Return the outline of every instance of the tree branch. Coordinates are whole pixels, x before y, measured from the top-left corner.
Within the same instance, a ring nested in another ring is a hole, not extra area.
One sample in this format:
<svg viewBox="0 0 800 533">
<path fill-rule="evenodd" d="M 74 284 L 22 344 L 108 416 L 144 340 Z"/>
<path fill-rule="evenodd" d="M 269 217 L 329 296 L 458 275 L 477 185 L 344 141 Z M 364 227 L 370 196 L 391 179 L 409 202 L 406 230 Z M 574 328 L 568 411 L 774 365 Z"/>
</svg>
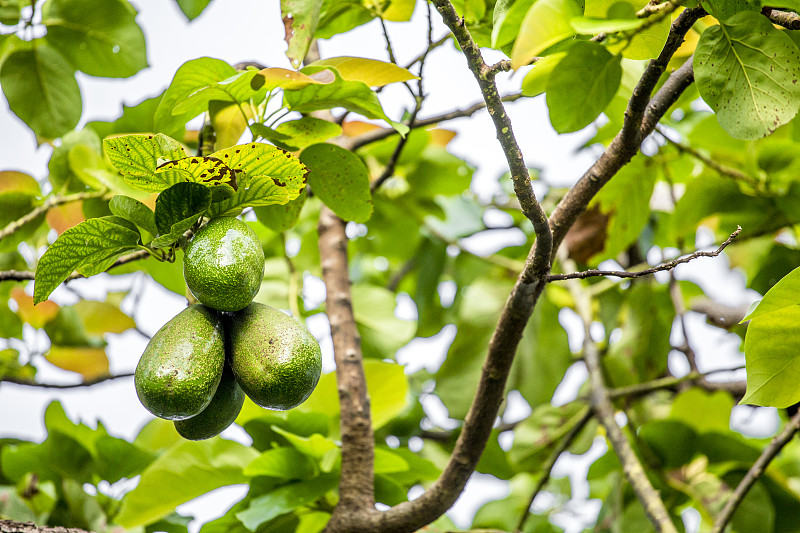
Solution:
<svg viewBox="0 0 800 533">
<path fill-rule="evenodd" d="M 776 24 L 790 30 L 800 30 L 800 17 L 797 13 L 779 10 L 769 7 L 764 7 L 761 12 L 774 24 Z"/>
<path fill-rule="evenodd" d="M 774 437 L 745 475 L 718 515 L 711 533 L 720 533 L 724 530 L 728 523 L 750 489 L 761 476 L 769 464 L 800 429 L 800 412 L 797 412 L 787 423 L 781 432 Z"/>
<path fill-rule="evenodd" d="M 124 378 L 132 377 L 134 373 L 124 373 L 120 374 L 103 376 L 75 384 L 65 384 L 43 383 L 30 380 L 19 379 L 11 377 L 6 377 L 0 378 L 0 383 L 9 383 L 24 386 L 35 387 L 49 389 L 69 389 L 85 387 L 96 385 L 108 381 Z"/>
<path fill-rule="evenodd" d="M 374 510 L 374 484 L 373 477 L 374 443 L 370 414 L 370 404 L 363 367 L 359 335 L 353 313 L 347 257 L 347 237 L 345 231 L 345 222 L 324 205 L 320 213 L 318 229 L 322 273 L 326 288 L 326 309 L 330 324 L 333 343 L 341 418 L 342 461 L 339 488 L 339 502 L 325 531 L 356 531 L 350 526 L 363 520 L 359 517 Z"/>
<path fill-rule="evenodd" d="M 666 262 L 651 268 L 638 271 L 589 270 L 566 274 L 551 274 L 546 277 L 548 282 L 555 281 L 561 281 L 573 279 L 584 279 L 592 277 L 604 276 L 624 278 L 636 278 L 651 275 L 657 272 L 665 271 L 669 271 L 675 268 L 680 264 L 684 264 L 701 257 L 717 257 L 742 231 L 741 227 L 737 225 L 737 229 L 714 251 L 696 251 L 689 255 Z"/>
<path fill-rule="evenodd" d="M 18 522 L 10 520 L 4 520 L 0 519 L 0 533 L 90 533 L 84 530 L 76 528 L 67 528 L 59 526 L 50 527 L 37 525 L 33 522 Z"/>
<path fill-rule="evenodd" d="M 7 224 L 0 232 L 0 240 L 4 239 L 17 231 L 25 225 L 53 208 L 64 204 L 87 199 L 100 198 L 107 196 L 112 196 L 106 191 L 92 191 L 90 192 L 84 192 L 63 196 L 53 196 L 49 198 L 40 206 L 34 209 L 25 215 Z"/>
<path fill-rule="evenodd" d="M 591 337 L 590 328 L 592 321 L 591 300 L 576 280 L 572 280 L 569 285 L 584 325 L 584 358 L 589 375 L 591 401 L 595 414 L 606 431 L 607 437 L 622 466 L 623 472 L 630 483 L 637 497 L 643 506 L 646 514 L 659 533 L 678 533 L 661 498 L 650 482 L 641 463 L 616 420 L 615 413 L 607 386 L 604 381 L 599 352 Z"/>
<path fill-rule="evenodd" d="M 577 414 L 577 419 L 558 445 L 551 453 L 541 467 L 542 474 L 533 490 L 528 503 L 516 528 L 516 533 L 520 533 L 524 530 L 524 526 L 531 514 L 530 509 L 533 504 L 536 497 L 546 485 L 549 480 L 553 468 L 556 462 L 561 455 L 567 449 L 578 434 L 593 416 L 592 410 L 587 407 Z"/>
<path fill-rule="evenodd" d="M 417 120 L 407 125 L 412 129 L 434 125 L 456 119 L 461 118 L 467 118 L 486 107 L 486 102 L 480 102 L 466 108 L 422 119 Z M 350 144 L 354 150 L 366 145 L 376 142 L 395 135 L 399 135 L 397 131 L 391 128 L 381 128 L 372 130 L 353 139 Z M 523 97 L 520 93 L 501 97 L 501 102 L 512 102 Z"/>
<path fill-rule="evenodd" d="M 7 271 L 0 271 L 0 282 L 9 280 L 22 281 L 26 281 L 35 280 L 35 272 L 31 271 L 24 271 L 11 270 Z M 118 266 L 149 257 L 151 257 L 147 250 L 140 250 L 123 256 L 114 263 L 106 271 Z M 86 277 L 77 272 L 73 272 L 64 282 Z"/>
</svg>

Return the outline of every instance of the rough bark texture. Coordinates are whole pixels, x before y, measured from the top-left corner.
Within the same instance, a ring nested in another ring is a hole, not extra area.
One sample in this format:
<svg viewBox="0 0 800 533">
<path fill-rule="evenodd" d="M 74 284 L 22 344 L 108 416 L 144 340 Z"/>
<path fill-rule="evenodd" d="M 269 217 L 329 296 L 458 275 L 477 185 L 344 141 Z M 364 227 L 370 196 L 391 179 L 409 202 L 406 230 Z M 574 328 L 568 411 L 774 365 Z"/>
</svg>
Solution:
<svg viewBox="0 0 800 533">
<path fill-rule="evenodd" d="M 88 533 L 84 530 L 76 528 L 67 528 L 59 526 L 52 527 L 42 526 L 38 526 L 32 522 L 17 522 L 9 520 L 0 520 L 0 533 Z"/>
</svg>

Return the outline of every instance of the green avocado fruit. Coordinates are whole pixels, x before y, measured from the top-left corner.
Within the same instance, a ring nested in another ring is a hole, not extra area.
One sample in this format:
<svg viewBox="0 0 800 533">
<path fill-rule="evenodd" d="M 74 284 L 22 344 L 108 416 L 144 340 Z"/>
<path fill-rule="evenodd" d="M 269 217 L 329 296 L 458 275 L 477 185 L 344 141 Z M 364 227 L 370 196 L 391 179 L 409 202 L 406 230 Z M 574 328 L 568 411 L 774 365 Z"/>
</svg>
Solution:
<svg viewBox="0 0 800 533">
<path fill-rule="evenodd" d="M 307 399 L 314 389 L 320 377 L 322 365 L 320 348 L 315 338 L 299 323 L 284 313 L 267 305 L 255 303 L 227 318 L 226 329 L 228 340 L 230 364 L 239 384 L 250 399 L 260 406 L 274 410 L 287 410 L 297 406 Z"/>
<path fill-rule="evenodd" d="M 158 417 L 170 420 L 183 420 L 199 414 L 209 405 L 219 385 L 225 361 L 225 337 L 220 315 L 213 310 L 199 303 L 185 309 L 165 324 L 152 338 L 146 347 L 135 371 L 134 380 L 138 397 L 145 408 Z"/>
<path fill-rule="evenodd" d="M 209 307 L 221 311 L 234 312 L 242 309 L 252 302 L 260 287 L 264 271 L 265 259 L 263 250 L 257 236 L 251 227 L 241 220 L 231 217 L 221 217 L 210 221 L 207 225 L 201 228 L 186 247 L 184 259 L 184 276 L 187 286 L 198 301 Z"/>
<path fill-rule="evenodd" d="M 211 438 L 219 434 L 232 424 L 241 410 L 245 399 L 244 393 L 237 383 L 230 366 L 226 364 L 218 387 L 209 405 L 197 415 L 188 419 L 173 422 L 177 431 L 185 439 L 192 440 L 203 440 Z"/>
</svg>

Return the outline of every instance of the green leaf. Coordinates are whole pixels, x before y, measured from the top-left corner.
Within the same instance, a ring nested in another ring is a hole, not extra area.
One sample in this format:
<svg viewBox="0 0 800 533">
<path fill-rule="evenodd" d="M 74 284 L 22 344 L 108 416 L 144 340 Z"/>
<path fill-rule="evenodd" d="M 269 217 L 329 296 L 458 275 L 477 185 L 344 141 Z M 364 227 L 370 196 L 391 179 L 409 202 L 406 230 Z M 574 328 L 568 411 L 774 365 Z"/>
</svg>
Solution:
<svg viewBox="0 0 800 533">
<path fill-rule="evenodd" d="M 286 54 L 294 67 L 298 68 L 304 59 L 314 36 L 320 19 L 320 14 L 324 1 L 320 0 L 281 0 L 280 4 L 282 17 L 286 32 L 285 39 L 288 44 Z"/>
<path fill-rule="evenodd" d="M 245 468 L 244 474 L 248 476 L 267 476 L 285 479 L 310 480 L 318 474 L 313 463 L 306 454 L 302 453 L 291 447 L 281 447 L 267 450 Z"/>
<path fill-rule="evenodd" d="M 670 419 L 677 420 L 691 427 L 698 433 L 716 431 L 722 433 L 729 431 L 731 409 L 734 407 L 734 402 L 729 393 L 723 391 L 707 392 L 698 388 L 691 388 L 678 394 L 673 401 L 670 413 Z M 696 415 L 702 413 L 702 418 Z"/>
<path fill-rule="evenodd" d="M 238 443 L 218 438 L 213 438 L 205 441 L 180 441 L 159 456 L 142 474 L 138 486 L 124 497 L 119 513 L 115 518 L 115 522 L 123 527 L 128 528 L 150 523 L 171 513 L 178 505 L 219 487 L 248 482 L 242 470 L 258 456 L 258 451 Z"/>
<path fill-rule="evenodd" d="M 695 52 L 694 61 L 695 78 L 701 96 L 715 112 L 721 126 L 733 137 L 743 139 L 755 139 L 766 136 L 780 126 L 790 121 L 797 113 L 800 104 L 800 50 L 785 33 L 774 28 L 767 18 L 755 12 L 743 11 L 716 26 L 712 26 L 702 33 Z"/>
<path fill-rule="evenodd" d="M 154 236 L 158 234 L 154 213 L 149 207 L 136 199 L 121 195 L 115 195 L 109 203 L 109 208 L 114 215 L 128 220 L 147 231 Z"/>
<path fill-rule="evenodd" d="M 173 136 L 182 135 L 186 123 L 197 115 L 188 116 L 190 114 L 174 115 L 173 110 L 177 105 L 196 91 L 237 74 L 236 70 L 224 61 L 206 57 L 185 62 L 177 71 L 170 85 L 164 94 L 156 110 L 154 121 L 154 125 L 157 131 Z"/>
<path fill-rule="evenodd" d="M 528 10 L 523 20 L 511 54 L 512 65 L 514 69 L 527 64 L 547 48 L 575 34 L 570 24 L 570 20 L 582 14 L 576 3 L 572 0 L 537 0 Z"/>
<path fill-rule="evenodd" d="M 333 72 L 335 78 L 333 82 L 326 84 L 313 84 L 297 90 L 285 90 L 284 97 L 286 103 L 291 110 L 303 113 L 309 113 L 313 111 L 342 107 L 350 111 L 362 114 L 367 118 L 382 119 L 388 122 L 400 133 L 404 136 L 408 131 L 408 127 L 403 124 L 392 121 L 385 113 L 375 93 L 362 81 L 345 81 L 338 72 L 331 67 L 307 67 L 302 70 L 309 75 L 327 69 Z"/>
<path fill-rule="evenodd" d="M 374 359 L 365 359 L 364 364 L 364 370 L 371 401 L 370 405 L 373 427 L 377 429 L 383 426 L 393 418 L 403 412 L 408 402 L 407 395 L 409 389 L 408 382 L 402 366 Z M 297 410 L 304 412 L 315 412 L 327 414 L 332 418 L 331 423 L 339 427 L 335 419 L 339 413 L 338 395 L 335 374 L 329 373 L 322 376 L 314 392 Z"/>
<path fill-rule="evenodd" d="M 89 0 L 48 0 L 42 7 L 43 23 L 47 29 L 45 40 L 67 57 L 74 67 L 90 75 L 117 78 L 127 78 L 147 67 L 144 34 L 135 21 L 136 11 L 126 0 L 111 0 L 100 2 Z"/>
<path fill-rule="evenodd" d="M 562 133 L 577 131 L 592 123 L 611 101 L 618 89 L 622 75 L 621 56 L 614 56 L 601 45 L 593 42 L 578 42 L 571 47 L 564 58 L 559 62 L 550 75 L 547 87 L 547 102 L 551 123 L 557 132 Z"/>
<path fill-rule="evenodd" d="M 607 236 L 602 256 L 604 258 L 615 257 L 636 241 L 649 220 L 650 214 L 649 206 L 658 175 L 656 166 L 652 164 L 652 159 L 638 154 L 601 191 L 596 198 L 603 213 L 608 215 L 610 219 L 607 229 Z"/>
<path fill-rule="evenodd" d="M 274 131 L 283 136 L 279 142 L 282 146 L 291 151 L 297 151 L 313 144 L 324 142 L 328 139 L 341 135 L 342 131 L 341 126 L 332 122 L 312 117 L 304 117 L 297 120 L 283 122 L 277 126 Z"/>
<path fill-rule="evenodd" d="M 87 277 L 107 270 L 120 255 L 133 249 L 138 245 L 140 237 L 139 233 L 131 229 L 128 222 L 118 217 L 110 216 L 87 220 L 65 231 L 47 250 L 40 260 L 36 270 L 36 278 L 34 288 L 34 299 L 37 304 L 45 300 L 60 283 L 76 270 Z"/>
<path fill-rule="evenodd" d="M 129 184 L 142 190 L 153 192 L 159 192 L 178 182 L 186 181 L 183 174 L 178 172 L 157 172 L 158 167 L 167 162 L 185 158 L 187 154 L 181 144 L 177 141 L 163 134 L 150 135 L 144 134 L 133 134 L 103 139 L 103 147 L 107 156 L 116 169 L 121 173 Z"/>
<path fill-rule="evenodd" d="M 74 76 L 74 69 L 58 51 L 44 44 L 39 44 L 34 48 L 13 51 L 0 66 L 0 84 L 12 111 L 30 127 L 39 138 L 50 139 L 58 138 L 76 126 L 81 116 L 82 107 L 80 90 Z"/>
<path fill-rule="evenodd" d="M 740 403 L 779 407 L 785 407 L 800 401 L 800 390 L 795 386 L 800 375 L 800 359 L 798 355 L 800 347 L 800 307 L 797 296 L 800 290 L 800 269 L 795 269 L 770 289 L 754 311 L 744 320 L 750 320 L 745 339 L 745 352 L 747 375 L 747 391 Z"/>
<path fill-rule="evenodd" d="M 543 57 L 536 61 L 533 67 L 525 76 L 522 83 L 522 95 L 533 97 L 546 92 L 547 86 L 549 81 L 550 75 L 566 54 L 566 52 L 561 52 L 555 54 Z"/>
<path fill-rule="evenodd" d="M 367 58 L 342 56 L 318 60 L 308 65 L 310 67 L 333 67 L 341 75 L 342 79 L 350 81 L 361 81 L 372 87 L 378 87 L 393 83 L 417 79 L 419 78 L 406 69 L 391 63 Z"/>
<path fill-rule="evenodd" d="M 370 218 L 373 208 L 368 175 L 366 167 L 358 156 L 347 150 L 332 144 L 315 144 L 305 149 L 300 156 L 300 160 L 309 170 L 308 178 L 309 184 L 316 195 L 342 219 L 364 223 Z"/>
<path fill-rule="evenodd" d="M 508 0 L 496 2 L 493 14 L 493 22 L 491 40 L 492 47 L 499 49 L 513 42 L 519 33 L 520 27 L 524 18 L 534 1 L 534 0 Z"/>
<path fill-rule="evenodd" d="M 258 76 L 259 72 L 253 68 L 242 72 L 239 72 L 228 78 L 215 82 L 197 90 L 175 106 L 172 111 L 173 115 L 196 116 L 208 110 L 210 102 L 215 100 L 229 102 L 241 103 L 246 102 L 255 97 L 264 87 L 264 76 Z M 242 113 L 238 109 L 236 113 Z"/>
<path fill-rule="evenodd" d="M 237 518 L 251 531 L 256 531 L 260 525 L 278 516 L 285 514 L 305 505 L 313 503 L 320 498 L 327 492 L 336 488 L 338 481 L 338 476 L 323 476 L 309 481 L 303 481 L 281 486 L 263 495 L 253 499 L 247 509 L 236 514 Z"/>
<path fill-rule="evenodd" d="M 306 168 L 296 157 L 276 147 L 261 143 L 251 143 L 246 145 L 238 145 L 215 152 L 211 156 L 222 161 L 233 170 L 245 172 L 237 176 L 238 188 L 232 197 L 212 205 L 210 213 L 213 217 L 235 214 L 245 207 L 251 206 L 255 207 L 276 204 L 285 204 L 297 197 L 306 185 Z"/>
<path fill-rule="evenodd" d="M 99 121 L 94 121 L 86 123 L 86 128 L 95 131 L 100 138 L 104 138 L 119 133 L 142 133 L 154 131 L 153 118 L 156 110 L 161 100 L 162 94 L 154 97 L 146 99 L 133 106 L 128 106 L 123 104 L 121 116 L 113 122 Z"/>
<path fill-rule="evenodd" d="M 742 11 L 760 11 L 761 6 L 759 1 L 755 0 L 704 0 L 700 3 L 707 11 L 710 14 L 720 21 L 725 21 L 736 14 Z"/>
<path fill-rule="evenodd" d="M 800 268 L 796 268 L 785 276 L 766 293 L 756 308 L 743 319 L 742 322 L 748 321 L 798 305 L 798 296 L 800 293 Z"/>
<path fill-rule="evenodd" d="M 178 183 L 162 192 L 157 198 L 154 219 L 160 235 L 150 243 L 152 247 L 166 247 L 179 240 L 185 232 L 197 223 L 199 218 L 206 212 L 211 204 L 211 192 L 209 188 L 197 183 Z"/>
<path fill-rule="evenodd" d="M 285 204 L 276 204 L 260 207 L 255 207 L 254 211 L 258 220 L 265 225 L 274 231 L 280 233 L 286 231 L 295 226 L 299 219 L 302 209 L 305 204 L 307 198 L 307 194 L 301 193 L 297 198 Z"/>
<path fill-rule="evenodd" d="M 652 420 L 638 428 L 638 436 L 656 458 L 658 463 L 662 468 L 669 469 L 677 468 L 689 463 L 696 453 L 696 447 L 697 435 L 693 428 L 686 424 L 675 420 Z"/>
<path fill-rule="evenodd" d="M 211 0 L 176 0 L 177 3 L 182 13 L 191 21 L 198 17 L 206 8 L 210 4 Z"/>
<path fill-rule="evenodd" d="M 416 321 L 401 320 L 394 315 L 397 304 L 395 293 L 383 287 L 363 283 L 354 285 L 352 289 L 352 295 L 355 318 L 362 340 L 362 347 L 365 357 L 371 357 L 379 359 L 389 359 L 393 357 L 396 351 L 410 341 L 416 329 Z"/>
</svg>

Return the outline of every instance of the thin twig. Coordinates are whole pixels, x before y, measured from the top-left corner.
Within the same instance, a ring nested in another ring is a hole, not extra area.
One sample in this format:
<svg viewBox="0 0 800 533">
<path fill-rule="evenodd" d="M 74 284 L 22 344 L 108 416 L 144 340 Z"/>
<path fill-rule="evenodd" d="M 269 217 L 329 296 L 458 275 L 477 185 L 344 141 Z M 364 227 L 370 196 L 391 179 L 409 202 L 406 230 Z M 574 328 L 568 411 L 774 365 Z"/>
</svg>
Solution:
<svg viewBox="0 0 800 533">
<path fill-rule="evenodd" d="M 404 68 L 409 69 L 416 63 L 421 61 L 433 50 L 437 48 L 449 40 L 452 36 L 452 32 L 448 32 L 448 33 L 439 39 L 435 41 L 430 43 L 426 50 L 410 61 L 406 64 Z"/>
<path fill-rule="evenodd" d="M 25 271 L 10 270 L 6 271 L 0 271 L 0 282 L 9 280 L 20 281 L 26 281 L 35 280 L 35 272 L 31 271 Z M 121 265 L 149 257 L 150 255 L 147 250 L 140 250 L 124 256 L 111 265 L 108 270 Z M 77 272 L 75 272 L 66 278 L 65 282 L 86 277 Z"/>
<path fill-rule="evenodd" d="M 721 175 L 747 184 L 756 189 L 761 188 L 761 183 L 758 179 L 746 174 L 735 168 L 722 164 L 703 154 L 699 150 L 672 139 L 664 132 L 662 128 L 657 128 L 657 131 L 672 145 L 680 152 L 690 155 L 717 172 Z"/>
<path fill-rule="evenodd" d="M 548 282 L 555 281 L 561 281 L 575 279 L 583 279 L 601 276 L 625 278 L 636 278 L 651 275 L 657 272 L 665 271 L 669 271 L 675 268 L 680 264 L 684 264 L 701 257 L 717 257 L 742 231 L 741 227 L 737 225 L 737 229 L 714 251 L 697 251 L 687 256 L 675 259 L 650 268 L 638 271 L 589 270 L 565 274 L 550 274 L 546 278 Z"/>
<path fill-rule="evenodd" d="M 574 422 L 567 422 L 567 426 L 571 426 L 568 432 L 563 438 L 558 445 L 550 454 L 547 459 L 540 468 L 541 476 L 537 482 L 516 528 L 516 533 L 521 533 L 527 521 L 531 514 L 531 508 L 536 497 L 546 485 L 550 478 L 551 473 L 554 466 L 559 457 L 563 454 L 593 415 L 592 411 L 588 406 L 583 409 L 573 418 Z"/>
<path fill-rule="evenodd" d="M 575 300 L 578 313 L 584 324 L 584 337 L 583 350 L 591 387 L 590 396 L 592 405 L 597 418 L 605 429 L 607 437 L 622 466 L 623 472 L 630 483 L 646 514 L 659 533 L 678 533 L 671 519 L 663 501 L 650 482 L 641 462 L 615 419 L 615 413 L 607 387 L 604 380 L 599 351 L 591 337 L 590 328 L 592 321 L 592 306 L 591 299 L 577 280 L 573 280 L 568 284 Z"/>
<path fill-rule="evenodd" d="M 106 190 L 98 191 L 82 192 L 64 196 L 53 196 L 49 198 L 40 206 L 34 209 L 25 215 L 7 224 L 0 232 L 0 241 L 19 230 L 26 224 L 34 220 L 51 209 L 64 204 L 87 199 L 100 198 L 107 196 L 112 197 Z"/>
<path fill-rule="evenodd" d="M 121 374 L 109 375 L 99 377 L 74 384 L 66 384 L 42 383 L 31 380 L 8 377 L 0 378 L 0 383 L 9 383 L 24 386 L 49 389 L 69 389 L 92 386 L 108 381 L 124 378 L 132 377 L 134 373 L 123 373 Z"/>
<path fill-rule="evenodd" d="M 720 533 L 724 530 L 748 492 L 764 472 L 769 464 L 800 429 L 800 411 L 789 420 L 781 432 L 773 438 L 737 486 L 723 508 L 717 516 L 711 533 Z"/>
</svg>

